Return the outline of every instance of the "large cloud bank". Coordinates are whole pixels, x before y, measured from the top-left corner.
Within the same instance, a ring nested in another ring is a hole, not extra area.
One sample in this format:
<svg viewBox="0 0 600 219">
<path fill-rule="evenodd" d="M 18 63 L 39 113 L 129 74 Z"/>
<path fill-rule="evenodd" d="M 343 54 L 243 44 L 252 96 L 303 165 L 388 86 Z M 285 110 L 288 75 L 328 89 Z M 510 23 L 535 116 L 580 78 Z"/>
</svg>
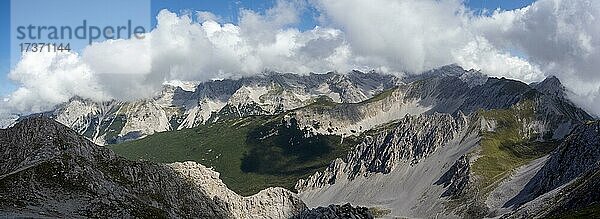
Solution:
<svg viewBox="0 0 600 219">
<path fill-rule="evenodd" d="M 0 107 L 12 112 L 26 113 L 43 111 L 76 95 L 97 100 L 119 99 L 128 100 L 152 96 L 166 80 L 205 80 L 252 75 L 268 70 L 301 73 L 335 71 L 343 72 L 353 69 L 371 69 L 394 74 L 416 74 L 422 71 L 448 64 L 456 63 L 466 68 L 475 68 L 493 76 L 502 76 L 530 82 L 542 80 L 547 75 L 557 75 L 573 92 L 573 99 L 592 112 L 600 113 L 600 75 L 597 70 L 600 66 L 600 2 L 591 0 L 540 0 L 525 8 L 512 11 L 497 11 L 488 16 L 475 15 L 458 0 L 350 0 L 346 1 L 328 0 L 288 1 L 279 0 L 274 7 L 263 12 L 241 10 L 238 24 L 220 22 L 217 16 L 206 11 L 190 15 L 180 15 L 164 10 L 157 15 L 159 25 L 142 39 L 106 41 L 89 46 L 80 54 L 73 53 L 59 54 L 26 54 L 8 76 L 20 86 Z M 304 10 L 310 6 L 319 12 L 319 26 L 304 32 L 295 28 Z"/>
</svg>

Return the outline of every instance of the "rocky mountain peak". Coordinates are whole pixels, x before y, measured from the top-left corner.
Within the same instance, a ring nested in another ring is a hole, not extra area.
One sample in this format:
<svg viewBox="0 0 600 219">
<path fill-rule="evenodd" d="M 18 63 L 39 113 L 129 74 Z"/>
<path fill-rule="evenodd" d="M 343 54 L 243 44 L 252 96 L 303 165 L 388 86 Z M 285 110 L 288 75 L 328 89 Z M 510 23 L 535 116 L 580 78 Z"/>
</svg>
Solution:
<svg viewBox="0 0 600 219">
<path fill-rule="evenodd" d="M 3 131 L 6 132 L 10 131 L 14 132 L 18 132 L 22 134 L 34 138 L 39 136 L 36 135 L 41 135 L 51 137 L 56 137 L 62 134 L 66 133 L 73 132 L 70 128 L 53 120 L 53 119 L 37 115 L 39 116 L 32 116 L 23 118 L 20 122 L 16 124 L 11 128 Z M 41 130 L 44 133 L 40 133 Z"/>
<path fill-rule="evenodd" d="M 467 71 L 466 70 L 457 64 L 451 64 L 443 66 L 442 66 L 438 68 L 425 72 L 425 74 L 430 74 L 446 76 L 459 76 L 465 73 Z"/>
<path fill-rule="evenodd" d="M 460 66 L 456 64 L 450 64 L 438 68 L 423 72 L 419 74 L 413 75 L 408 76 L 402 79 L 403 82 L 408 83 L 430 78 L 443 78 L 447 77 L 458 78 L 462 81 L 466 83 L 470 87 L 474 87 L 480 85 L 485 84 L 488 78 L 488 76 L 479 71 L 474 69 L 466 70 Z"/>
<path fill-rule="evenodd" d="M 534 88 L 540 92 L 545 94 L 562 98 L 566 97 L 565 96 L 566 89 L 564 86 L 557 77 L 553 76 L 550 76 L 541 82 L 535 85 Z"/>
<path fill-rule="evenodd" d="M 198 98 L 207 98 L 225 100 L 238 89 L 243 85 L 239 81 L 227 79 L 223 80 L 215 80 L 202 83 L 199 84 L 195 92 Z"/>
<path fill-rule="evenodd" d="M 97 147 L 68 127 L 55 121 L 55 120 L 41 116 L 32 116 L 23 119 L 12 127 L 5 130 L 0 130 L 0 142 L 2 146 L 0 149 L 2 156 L 1 169 L 0 174 L 6 174 L 12 171 L 27 167 L 31 165 L 35 165 L 63 154 L 86 157 L 89 159 L 94 159 L 93 154 L 99 154 L 112 159 L 115 155 L 111 152 L 101 148 Z"/>
</svg>

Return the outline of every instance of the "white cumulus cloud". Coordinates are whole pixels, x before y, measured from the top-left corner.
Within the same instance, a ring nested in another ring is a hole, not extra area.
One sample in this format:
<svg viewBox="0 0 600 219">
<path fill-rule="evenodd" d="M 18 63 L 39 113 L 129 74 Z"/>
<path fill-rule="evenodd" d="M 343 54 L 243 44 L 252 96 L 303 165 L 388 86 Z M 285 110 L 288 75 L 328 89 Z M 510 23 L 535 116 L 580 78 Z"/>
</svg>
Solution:
<svg viewBox="0 0 600 219">
<path fill-rule="evenodd" d="M 274 7 L 262 13 L 246 10 L 241 10 L 239 25 L 218 22 L 218 17 L 211 13 L 205 12 L 196 13 L 197 19 L 192 18 L 190 13 L 179 15 L 163 9 L 157 16 L 158 25 L 142 39 L 118 40 L 110 40 L 88 46 L 79 54 L 66 52 L 58 54 L 50 53 L 26 53 L 16 68 L 11 71 L 10 78 L 21 87 L 8 97 L 7 105 L 12 111 L 22 113 L 48 111 L 56 104 L 61 103 L 76 95 L 97 100 L 115 99 L 126 100 L 149 97 L 159 90 L 164 82 L 174 80 L 183 80 L 204 81 L 217 78 L 239 77 L 261 73 L 266 70 L 306 73 L 312 71 L 321 72 L 338 69 L 350 69 L 348 47 L 339 30 L 318 27 L 303 32 L 292 26 L 299 21 L 299 8 L 305 7 L 305 2 L 279 1 Z"/>
<path fill-rule="evenodd" d="M 600 2 L 592 0 L 539 0 L 524 8 L 510 11 L 496 11 L 489 15 L 475 15 L 461 0 L 278 0 L 274 7 L 261 12 L 241 9 L 238 24 L 225 23 L 215 14 L 205 11 L 177 15 L 164 9 L 157 15 L 158 25 L 142 39 L 112 40 L 93 44 L 80 53 L 48 54 L 40 53 L 24 55 L 18 66 L 11 71 L 10 78 L 20 86 L 3 104 L 13 112 L 37 112 L 47 110 L 75 95 L 98 100 L 114 99 L 129 100 L 151 96 L 167 81 L 205 81 L 210 79 L 248 76 L 268 70 L 301 73 L 334 71 L 345 72 L 352 69 L 373 69 L 390 73 L 417 73 L 454 62 L 466 68 L 478 69 L 491 76 L 502 76 L 530 82 L 542 80 L 546 75 L 556 75 L 574 92 L 573 100 L 595 113 L 600 113 L 600 75 L 597 71 L 600 67 Z M 296 28 L 304 11 L 313 6 L 319 13 L 319 25 L 306 31 Z"/>
<path fill-rule="evenodd" d="M 98 100 L 105 100 L 109 97 L 100 89 L 94 74 L 86 64 L 82 62 L 78 54 L 72 53 L 46 53 L 27 53 L 23 55 L 22 59 L 11 72 L 8 78 L 19 82 L 20 87 L 15 91 L 4 101 L 13 111 L 20 112 L 39 112 L 47 109 L 55 104 L 64 102 L 76 95 L 86 98 L 90 98 Z"/>
<path fill-rule="evenodd" d="M 490 75 L 509 77 L 526 81 L 538 80 L 544 78 L 540 70 L 523 59 L 515 56 L 506 51 L 498 49 L 480 34 L 478 30 L 472 28 L 473 23 L 477 22 L 480 18 L 474 15 L 458 0 L 375 0 L 371 1 L 355 0 L 344 1 L 328 0 L 315 0 L 317 7 L 321 12 L 321 20 L 326 23 L 342 30 L 350 44 L 353 54 L 360 59 L 362 65 L 370 66 L 395 72 L 402 72 L 417 73 L 444 65 L 456 63 L 466 68 L 473 68 L 482 70 Z"/>
<path fill-rule="evenodd" d="M 515 48 L 527 55 L 527 61 L 538 66 L 544 74 L 557 76 L 574 94 L 572 98 L 581 105 L 596 114 L 600 114 L 600 84 L 600 1 L 592 0 L 540 0 L 529 6 L 520 10 L 508 11 L 496 11 L 492 16 L 479 19 L 473 23 L 476 29 L 493 44 L 500 48 Z"/>
</svg>

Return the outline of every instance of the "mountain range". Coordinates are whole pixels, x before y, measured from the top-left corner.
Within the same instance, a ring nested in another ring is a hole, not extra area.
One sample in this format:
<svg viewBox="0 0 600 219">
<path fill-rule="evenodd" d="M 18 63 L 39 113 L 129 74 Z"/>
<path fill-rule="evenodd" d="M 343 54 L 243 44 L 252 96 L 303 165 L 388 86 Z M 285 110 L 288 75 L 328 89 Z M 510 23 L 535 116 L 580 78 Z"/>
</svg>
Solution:
<svg viewBox="0 0 600 219">
<path fill-rule="evenodd" d="M 568 92 L 556 77 L 529 84 L 510 79 L 489 77 L 476 70 L 466 70 L 456 65 L 449 65 L 414 76 L 399 77 L 371 72 L 354 71 L 344 74 L 334 73 L 305 75 L 272 73 L 252 77 L 209 81 L 188 86 L 167 85 L 153 98 L 129 102 L 112 101 L 100 102 L 76 97 L 48 112 L 23 117 L 1 123 L 13 127 L 0 131 L 1 152 L 0 205 L 4 216 L 84 217 L 97 215 L 116 217 L 161 215 L 166 217 L 241 218 L 316 218 L 326 215 L 368 217 L 451 218 L 506 218 L 591 217 L 600 215 L 598 174 L 600 162 L 600 126 L 596 119 L 568 100 Z"/>
<path fill-rule="evenodd" d="M 300 75 L 290 73 L 282 74 L 270 72 L 263 75 L 235 80 L 230 79 L 210 81 L 196 85 L 188 83 L 182 83 L 186 86 L 164 85 L 164 89 L 152 98 L 129 102 L 113 101 L 101 102 L 75 97 L 63 104 L 59 105 L 53 110 L 42 114 L 70 127 L 99 145 L 119 143 L 124 141 L 141 138 L 154 133 L 195 127 L 199 125 L 230 118 L 236 118 L 254 115 L 272 115 L 305 106 L 313 102 L 320 96 L 326 96 L 337 102 L 352 103 L 363 101 L 382 91 L 393 87 L 398 83 L 398 79 L 390 75 L 372 74 L 354 71 L 347 74 L 339 74 L 335 73 Z"/>
</svg>

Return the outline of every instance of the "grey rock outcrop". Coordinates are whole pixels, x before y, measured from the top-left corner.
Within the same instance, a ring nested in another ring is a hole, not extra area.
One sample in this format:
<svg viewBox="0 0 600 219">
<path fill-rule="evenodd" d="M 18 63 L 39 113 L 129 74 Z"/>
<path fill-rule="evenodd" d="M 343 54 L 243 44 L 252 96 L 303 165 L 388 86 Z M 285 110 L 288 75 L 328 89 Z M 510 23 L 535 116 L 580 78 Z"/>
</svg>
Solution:
<svg viewBox="0 0 600 219">
<path fill-rule="evenodd" d="M 446 190 L 442 193 L 441 197 L 449 197 L 453 199 L 460 197 L 463 193 L 470 180 L 470 162 L 467 156 L 464 155 L 459 158 L 441 178 L 436 182 L 436 185 L 443 185 Z"/>
<path fill-rule="evenodd" d="M 234 218 L 271 218 L 275 219 L 280 218 L 290 218 L 307 209 L 304 204 L 294 192 L 281 188 L 270 188 L 263 190 L 256 194 L 248 197 L 242 197 L 226 187 L 226 186 L 219 178 L 219 173 L 214 171 L 194 162 L 189 161 L 187 162 L 170 164 L 169 166 L 181 175 L 188 179 L 195 185 L 212 199 L 216 200 L 220 200 L 220 203 L 226 203 L 222 207 L 232 214 Z"/>
<path fill-rule="evenodd" d="M 562 84 L 559 79 L 554 76 L 550 76 L 541 82 L 536 84 L 533 84 L 533 87 L 540 92 L 548 95 L 553 96 L 560 98 L 565 98 L 566 96 L 566 88 Z"/>
<path fill-rule="evenodd" d="M 377 173 L 389 173 L 398 165 L 405 163 L 410 165 L 418 162 L 445 145 L 449 141 L 457 137 L 459 133 L 467 126 L 467 118 L 463 116 L 454 117 L 448 114 L 436 114 L 431 115 L 407 116 L 398 122 L 378 130 L 368 133 L 363 142 L 356 146 L 356 148 L 346 156 L 344 160 L 338 159 L 331 163 L 325 171 L 317 173 L 305 180 L 300 180 L 296 185 L 296 189 L 300 191 L 323 187 L 328 184 L 334 184 L 339 177 L 345 176 L 350 180 L 360 175 L 365 175 Z"/>
</svg>

